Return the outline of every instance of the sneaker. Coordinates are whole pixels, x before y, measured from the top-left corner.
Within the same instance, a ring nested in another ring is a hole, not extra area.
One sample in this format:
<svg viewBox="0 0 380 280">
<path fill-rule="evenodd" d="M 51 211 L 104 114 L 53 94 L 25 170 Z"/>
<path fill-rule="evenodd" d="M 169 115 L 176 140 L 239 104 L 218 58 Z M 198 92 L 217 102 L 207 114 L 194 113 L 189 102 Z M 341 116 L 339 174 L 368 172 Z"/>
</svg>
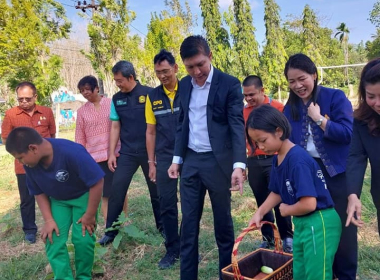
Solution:
<svg viewBox="0 0 380 280">
<path fill-rule="evenodd" d="M 283 240 L 283 250 L 284 252 L 292 254 L 293 252 L 293 238 L 288 237 Z"/>
<path fill-rule="evenodd" d="M 36 234 L 32 233 L 26 233 L 25 236 L 25 240 L 29 242 L 30 244 L 34 244 L 36 241 Z"/>
<path fill-rule="evenodd" d="M 105 235 L 97 242 L 102 246 L 105 246 L 113 242 L 113 241 L 115 237 L 112 237 Z"/>
<path fill-rule="evenodd" d="M 158 267 L 161 269 L 167 269 L 172 267 L 178 259 L 178 255 L 176 255 L 172 253 L 166 253 L 164 257 L 162 258 L 158 264 Z"/>
</svg>

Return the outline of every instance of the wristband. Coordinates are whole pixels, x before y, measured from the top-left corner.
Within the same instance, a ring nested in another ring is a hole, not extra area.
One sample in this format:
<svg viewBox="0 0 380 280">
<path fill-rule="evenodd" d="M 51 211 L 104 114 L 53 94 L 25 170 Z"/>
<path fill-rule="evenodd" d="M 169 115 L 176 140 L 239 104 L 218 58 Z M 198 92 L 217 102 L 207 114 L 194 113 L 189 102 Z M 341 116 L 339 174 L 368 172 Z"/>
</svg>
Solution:
<svg viewBox="0 0 380 280">
<path fill-rule="evenodd" d="M 152 163 L 157 164 L 157 162 L 153 160 L 148 160 L 148 163 Z"/>
</svg>

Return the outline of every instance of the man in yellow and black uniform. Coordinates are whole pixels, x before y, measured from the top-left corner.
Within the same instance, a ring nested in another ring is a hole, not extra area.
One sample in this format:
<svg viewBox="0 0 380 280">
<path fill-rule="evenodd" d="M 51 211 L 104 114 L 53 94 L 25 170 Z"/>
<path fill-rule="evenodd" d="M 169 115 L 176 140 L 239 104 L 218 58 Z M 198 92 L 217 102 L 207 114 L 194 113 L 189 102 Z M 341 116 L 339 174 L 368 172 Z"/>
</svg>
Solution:
<svg viewBox="0 0 380 280">
<path fill-rule="evenodd" d="M 157 228 L 160 232 L 163 231 L 160 215 L 159 199 L 156 185 L 150 180 L 148 175 L 149 171 L 147 152 L 145 142 L 146 123 L 145 118 L 145 106 L 147 94 L 153 89 L 142 85 L 136 80 L 136 75 L 132 63 L 125 61 L 119 61 L 112 69 L 115 81 L 120 90 L 112 98 L 110 117 L 112 122 L 110 134 L 108 168 L 114 172 L 111 194 L 109 200 L 106 227 L 110 228 L 123 210 L 124 200 L 133 176 L 139 167 L 141 166 L 143 172 L 149 189 L 152 206 Z M 111 231 L 107 231 L 99 242 L 103 246 L 113 241 L 118 232 L 116 229 Z M 120 155 L 117 160 L 114 152 L 120 136 L 121 144 Z"/>
<path fill-rule="evenodd" d="M 172 54 L 166 50 L 162 50 L 154 57 L 154 67 L 156 75 L 162 84 L 148 94 L 146 102 L 145 113 L 147 125 L 146 138 L 146 143 L 148 155 L 149 171 L 149 177 L 157 186 L 160 200 L 161 218 L 163 225 L 165 238 L 166 254 L 160 261 L 158 265 L 161 269 L 171 268 L 179 256 L 178 212 L 177 203 L 177 187 L 178 179 L 173 179 L 169 178 L 167 171 L 171 164 L 174 151 L 175 139 L 175 135 L 179 114 L 178 81 L 176 75 L 178 67 Z"/>
</svg>

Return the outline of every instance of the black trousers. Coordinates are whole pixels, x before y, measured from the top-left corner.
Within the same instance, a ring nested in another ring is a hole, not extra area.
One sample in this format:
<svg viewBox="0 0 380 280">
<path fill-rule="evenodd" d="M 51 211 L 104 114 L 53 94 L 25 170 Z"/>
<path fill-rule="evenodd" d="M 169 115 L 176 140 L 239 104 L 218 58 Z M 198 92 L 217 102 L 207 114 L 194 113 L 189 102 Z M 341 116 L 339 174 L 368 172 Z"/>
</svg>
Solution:
<svg viewBox="0 0 380 280">
<path fill-rule="evenodd" d="M 169 178 L 168 174 L 168 170 L 172 162 L 169 160 L 165 161 L 157 160 L 156 173 L 156 183 L 157 185 L 160 203 L 160 210 L 161 219 L 165 235 L 165 244 L 167 252 L 172 254 L 179 255 L 180 243 L 180 239 L 178 231 L 179 230 L 178 223 L 178 206 L 177 189 L 178 179 L 173 179 Z"/>
<path fill-rule="evenodd" d="M 340 241 L 337 252 L 334 259 L 333 270 L 334 275 L 341 280 L 355 280 L 356 278 L 358 255 L 357 227 L 351 224 L 349 227 L 345 227 L 347 217 L 347 213 L 346 213 L 348 201 L 346 187 L 346 176 L 344 172 L 333 177 L 330 177 L 321 159 L 317 158 L 314 158 L 320 166 L 326 181 L 327 187 L 335 204 L 335 208 L 342 222 L 342 232 Z"/>
<path fill-rule="evenodd" d="M 255 157 L 248 157 L 247 161 L 248 171 L 248 178 L 249 184 L 251 188 L 256 199 L 257 205 L 260 206 L 264 203 L 270 192 L 268 188 L 270 177 L 271 168 L 272 168 L 273 157 L 263 158 L 259 159 Z M 289 237 L 293 238 L 293 233 L 291 217 L 282 217 L 279 210 L 279 206 L 275 206 L 274 211 L 277 225 L 280 235 L 282 239 Z M 272 227 L 268 225 L 263 225 L 261 231 L 263 236 L 263 240 L 272 241 L 274 242 L 274 238 L 273 231 Z M 263 221 L 268 221 L 274 223 L 274 216 L 272 210 L 263 216 Z"/>
<path fill-rule="evenodd" d="M 375 183 L 371 183 L 371 193 L 373 200 L 375 206 L 377 211 L 377 212 L 378 230 L 379 236 L 380 234 L 380 186 L 376 186 Z M 375 175 L 370 175 L 373 176 Z"/>
<path fill-rule="evenodd" d="M 32 195 L 30 195 L 27 187 L 26 180 L 26 174 L 16 174 L 19 192 L 20 198 L 20 205 L 21 215 L 23 226 L 23 230 L 25 234 L 29 233 L 36 234 L 37 232 L 37 226 L 35 222 L 35 197 Z"/>
<path fill-rule="evenodd" d="M 231 193 L 229 189 L 231 184 L 230 179 L 223 172 L 212 153 L 198 154 L 192 150 L 188 149 L 183 165 L 181 174 L 180 187 L 182 214 L 182 222 L 180 256 L 180 280 L 194 280 L 198 279 L 198 247 L 199 225 L 203 210 L 204 198 L 207 190 L 211 201 L 214 220 L 214 227 L 215 237 L 219 253 L 219 276 L 221 279 L 221 274 L 220 270 L 231 263 L 231 255 L 234 243 L 234 236 L 233 223 L 231 215 Z"/>
<path fill-rule="evenodd" d="M 133 176 L 139 167 L 141 166 L 148 186 L 152 207 L 157 229 L 162 230 L 162 224 L 160 216 L 160 209 L 158 193 L 156 185 L 149 180 L 149 168 L 147 154 L 143 153 L 144 154 L 137 154 L 133 155 L 125 154 L 121 154 L 117 160 L 117 167 L 114 173 L 111 194 L 108 204 L 107 220 L 106 225 L 107 228 L 111 227 L 114 222 L 117 221 L 119 216 L 123 209 L 124 201 Z M 105 233 L 108 236 L 112 237 L 116 236 L 118 232 L 116 231 L 109 231 Z"/>
</svg>

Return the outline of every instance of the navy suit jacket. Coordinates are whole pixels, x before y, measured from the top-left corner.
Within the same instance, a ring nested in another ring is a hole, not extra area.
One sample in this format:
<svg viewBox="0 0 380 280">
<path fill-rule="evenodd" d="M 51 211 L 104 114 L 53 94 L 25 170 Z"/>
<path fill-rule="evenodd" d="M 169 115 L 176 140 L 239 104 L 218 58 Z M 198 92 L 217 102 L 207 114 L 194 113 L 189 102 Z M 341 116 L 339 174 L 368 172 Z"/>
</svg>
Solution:
<svg viewBox="0 0 380 280">
<path fill-rule="evenodd" d="M 213 154 L 225 174 L 230 177 L 233 170 L 233 163 L 238 162 L 246 163 L 245 130 L 243 114 L 243 96 L 241 88 L 240 81 L 236 78 L 226 74 L 214 68 L 214 70 L 207 103 L 207 116 L 208 134 Z M 182 157 L 184 162 L 189 139 L 189 105 L 191 93 L 193 88 L 190 76 L 186 76 L 180 82 L 180 110 L 179 123 L 177 128 L 174 155 Z"/>
</svg>

